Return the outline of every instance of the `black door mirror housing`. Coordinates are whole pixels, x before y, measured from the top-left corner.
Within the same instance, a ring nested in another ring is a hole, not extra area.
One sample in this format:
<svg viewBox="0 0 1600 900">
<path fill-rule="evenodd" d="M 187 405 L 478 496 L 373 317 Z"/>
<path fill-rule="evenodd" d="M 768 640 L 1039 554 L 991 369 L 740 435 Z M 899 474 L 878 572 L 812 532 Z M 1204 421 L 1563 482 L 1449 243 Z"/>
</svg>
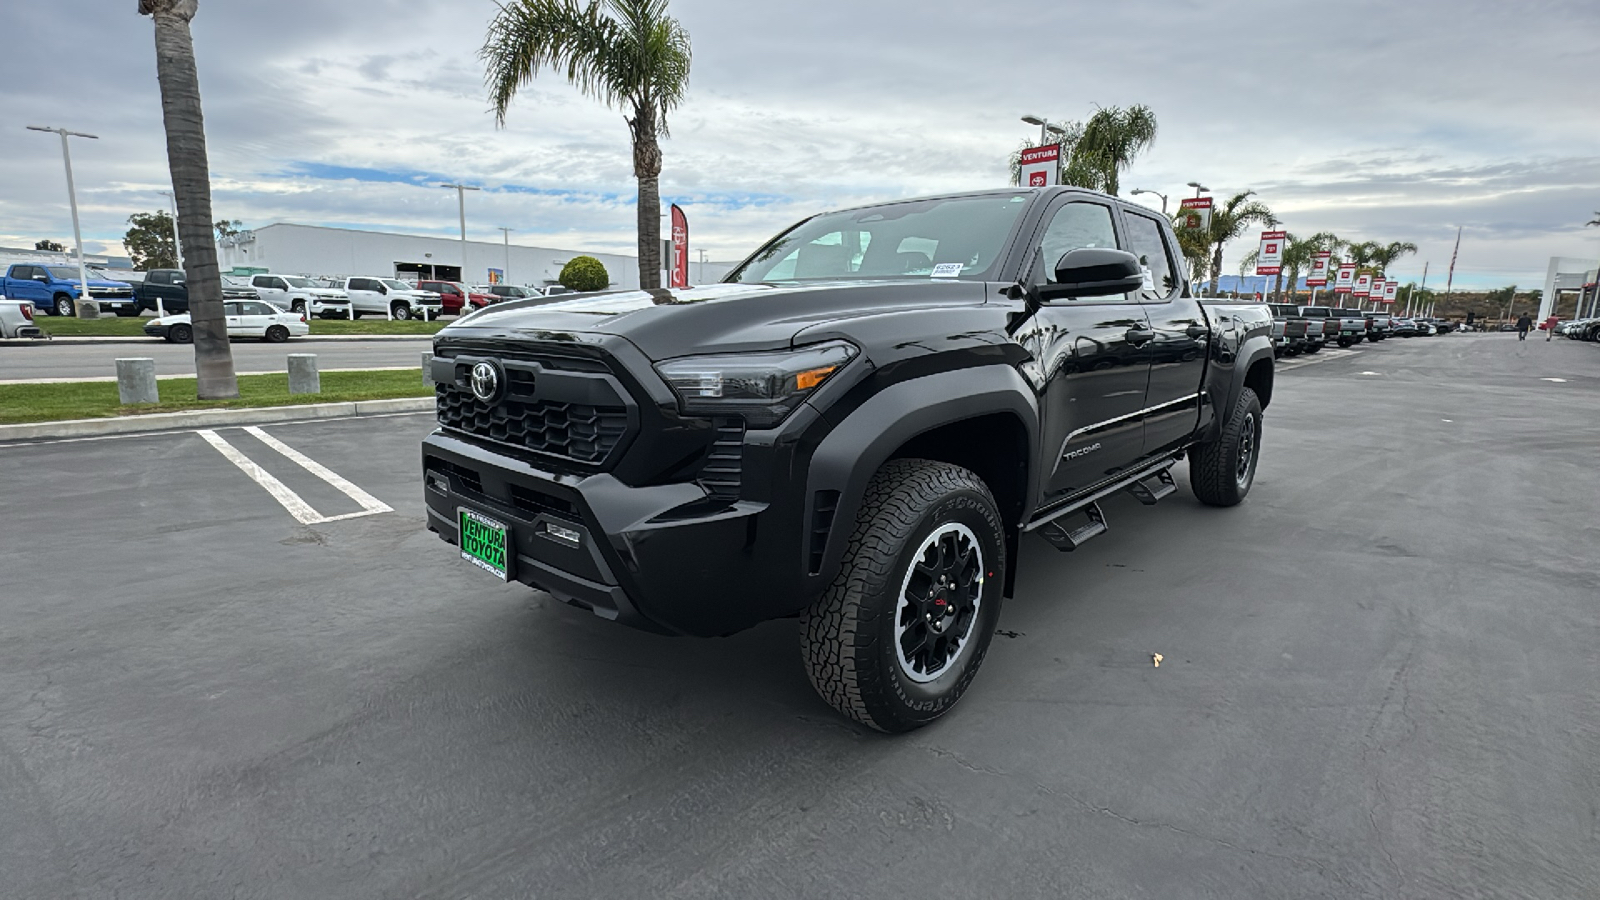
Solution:
<svg viewBox="0 0 1600 900">
<path fill-rule="evenodd" d="M 1144 285 L 1143 268 L 1135 254 L 1111 248 L 1079 248 L 1064 254 L 1055 266 L 1055 281 L 1038 287 L 1041 300 L 1070 299 L 1106 296 L 1140 290 Z"/>
</svg>

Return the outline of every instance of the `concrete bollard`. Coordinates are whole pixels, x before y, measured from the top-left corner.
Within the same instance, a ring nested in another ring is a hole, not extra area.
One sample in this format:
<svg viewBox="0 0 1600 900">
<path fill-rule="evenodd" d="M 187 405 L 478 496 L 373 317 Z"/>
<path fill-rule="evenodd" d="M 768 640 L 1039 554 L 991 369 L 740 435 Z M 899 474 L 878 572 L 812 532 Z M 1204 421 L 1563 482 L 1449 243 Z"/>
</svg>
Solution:
<svg viewBox="0 0 1600 900">
<path fill-rule="evenodd" d="M 119 397 L 119 402 L 124 405 L 135 404 L 159 404 L 158 387 L 155 372 L 155 362 L 153 358 L 119 358 L 115 360 Z"/>
<path fill-rule="evenodd" d="M 427 351 L 423 351 L 421 355 L 422 381 L 425 386 L 434 387 L 435 383 L 432 374 L 431 363 L 434 355 Z"/>
<path fill-rule="evenodd" d="M 304 353 L 287 354 L 288 366 L 289 394 L 311 394 L 320 393 L 320 376 L 318 371 L 316 354 Z"/>
</svg>

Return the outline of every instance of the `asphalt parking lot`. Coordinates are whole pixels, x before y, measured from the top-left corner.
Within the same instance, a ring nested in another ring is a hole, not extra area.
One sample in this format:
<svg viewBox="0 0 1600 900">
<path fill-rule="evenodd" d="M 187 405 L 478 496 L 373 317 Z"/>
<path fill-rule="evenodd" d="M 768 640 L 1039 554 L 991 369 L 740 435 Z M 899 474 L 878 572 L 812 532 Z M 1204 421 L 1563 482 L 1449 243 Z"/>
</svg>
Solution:
<svg viewBox="0 0 1600 900">
<path fill-rule="evenodd" d="M 1033 538 L 986 666 L 959 708 L 935 726 L 899 738 L 867 733 L 838 719 L 807 685 L 789 620 L 721 640 L 668 639 L 628 630 L 473 570 L 423 527 L 417 441 L 431 426 L 425 415 L 324 422 L 2 447 L 0 637 L 0 893 L 16 898 L 341 897 L 829 898 L 834 897 L 1600 897 L 1600 627 L 1600 352 L 1591 344 L 1451 334 L 1286 361 L 1267 417 L 1257 486 L 1239 509 L 1202 508 L 1185 487 L 1153 510 L 1124 497 L 1106 506 L 1111 532 L 1068 556 Z"/>
</svg>

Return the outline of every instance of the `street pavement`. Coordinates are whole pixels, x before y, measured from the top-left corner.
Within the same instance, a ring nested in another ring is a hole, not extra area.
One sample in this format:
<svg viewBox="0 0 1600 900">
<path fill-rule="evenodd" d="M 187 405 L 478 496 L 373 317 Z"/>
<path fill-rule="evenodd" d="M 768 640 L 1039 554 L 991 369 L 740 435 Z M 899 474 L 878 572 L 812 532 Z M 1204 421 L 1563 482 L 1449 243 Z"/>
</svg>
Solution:
<svg viewBox="0 0 1600 900">
<path fill-rule="evenodd" d="M 1600 582 L 1594 497 L 1600 485 L 1600 347 L 1454 334 L 1360 348 L 1284 366 L 1267 417 L 1258 483 L 1238 509 L 1203 508 L 1186 488 L 1153 509 L 1121 497 L 1106 505 L 1111 532 L 1071 555 L 1025 540 L 1019 585 L 982 672 L 957 710 L 931 727 L 898 738 L 869 733 L 838 718 L 812 693 L 798 659 L 794 621 L 774 622 L 723 640 L 672 639 L 626 630 L 525 588 L 495 583 L 424 529 L 417 441 L 431 426 L 425 415 L 311 423 L 1 448 L 4 582 L 0 602 L 0 893 L 7 897 L 862 898 L 866 897 L 1573 898 L 1600 896 Z M 298 516 L 219 450 L 218 439 L 301 500 Z M 274 441 L 330 469 L 375 507 L 273 448 Z"/>
<path fill-rule="evenodd" d="M 152 338 L 142 343 L 70 344 L 53 345 L 48 342 L 5 342 L 0 348 L 0 382 L 103 377 L 115 378 L 115 359 L 133 357 L 154 358 L 158 376 L 195 374 L 194 349 L 191 345 L 178 345 Z M 401 366 L 420 367 L 420 354 L 432 348 L 430 336 L 419 336 L 413 340 L 331 341 L 290 341 L 282 345 L 240 340 L 230 343 L 236 369 L 240 373 L 285 372 L 289 353 L 315 353 L 320 369 L 366 369 Z"/>
</svg>

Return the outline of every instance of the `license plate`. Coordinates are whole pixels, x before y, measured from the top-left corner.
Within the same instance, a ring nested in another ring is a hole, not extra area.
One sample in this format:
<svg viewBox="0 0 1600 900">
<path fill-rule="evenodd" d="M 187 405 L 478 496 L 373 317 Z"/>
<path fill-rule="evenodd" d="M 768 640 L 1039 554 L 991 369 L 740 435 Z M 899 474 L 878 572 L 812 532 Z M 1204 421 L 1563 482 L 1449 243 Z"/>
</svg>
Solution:
<svg viewBox="0 0 1600 900">
<path fill-rule="evenodd" d="M 509 581 L 511 575 L 510 558 L 508 553 L 510 532 L 506 525 L 468 509 L 458 510 L 461 557 L 504 581 Z"/>
</svg>

